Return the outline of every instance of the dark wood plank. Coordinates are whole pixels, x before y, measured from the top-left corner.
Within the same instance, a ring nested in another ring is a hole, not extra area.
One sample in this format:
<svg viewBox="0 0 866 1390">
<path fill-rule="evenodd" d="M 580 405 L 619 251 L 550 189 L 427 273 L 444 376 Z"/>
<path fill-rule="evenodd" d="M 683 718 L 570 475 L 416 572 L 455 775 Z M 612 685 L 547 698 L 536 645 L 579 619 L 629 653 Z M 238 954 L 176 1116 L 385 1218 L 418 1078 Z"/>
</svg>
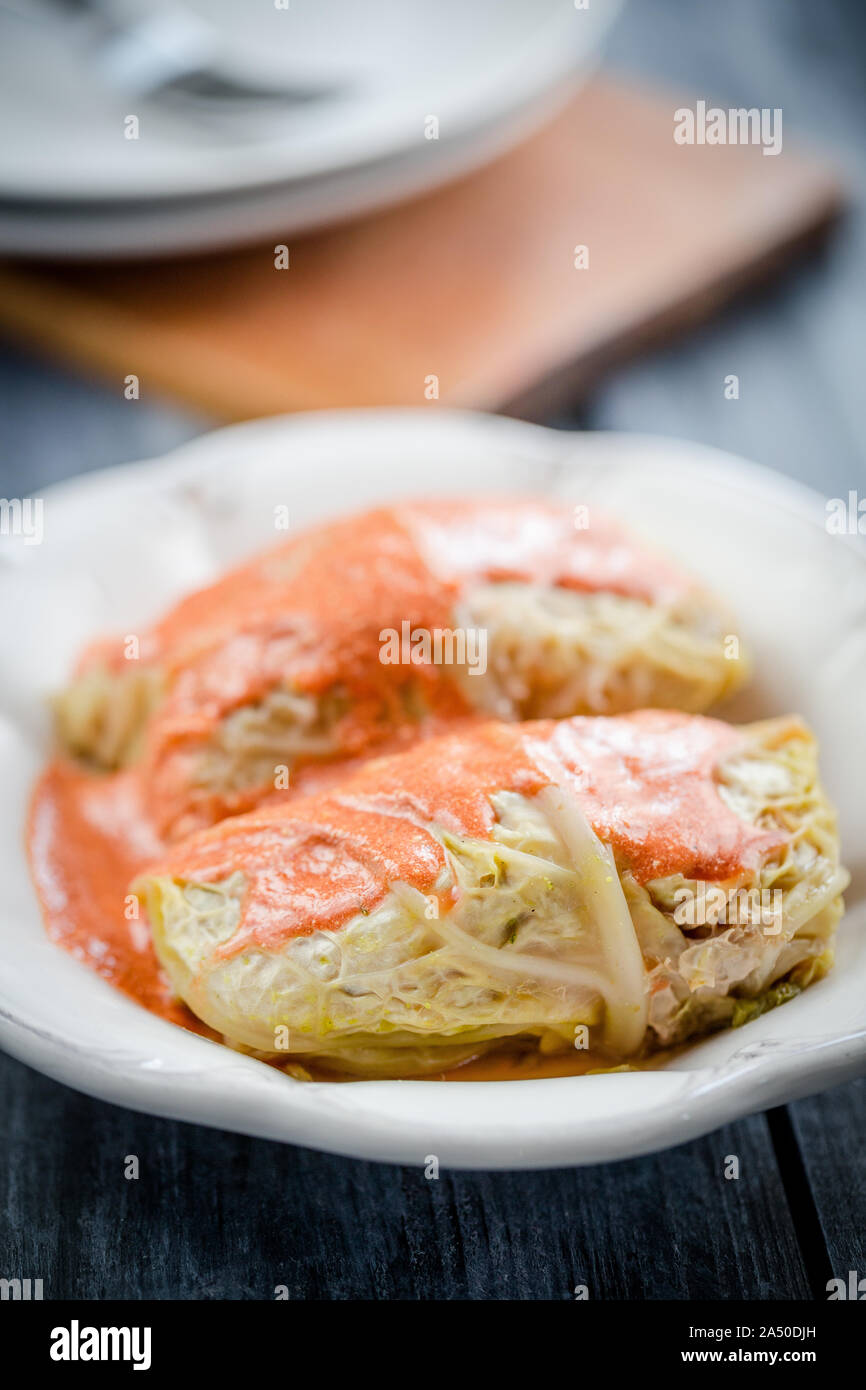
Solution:
<svg viewBox="0 0 866 1390">
<path fill-rule="evenodd" d="M 442 1172 L 438 1180 L 426 1180 L 423 1170 L 350 1160 L 143 1116 L 86 1098 L 5 1057 L 0 1060 L 0 1112 L 7 1118 L 0 1167 L 4 1213 L 0 1230 L 0 1271 L 44 1280 L 46 1296 L 82 1298 L 273 1298 L 276 1285 L 286 1285 L 291 1299 L 387 1298 L 570 1299 L 577 1284 L 586 1284 L 591 1298 L 794 1298 L 809 1290 L 765 1121 L 760 1116 L 661 1155 L 604 1167 L 531 1173 Z M 739 1156 L 739 1180 L 723 1177 L 727 1155 Z M 128 1155 L 139 1158 L 139 1180 L 123 1177 Z"/>
<path fill-rule="evenodd" d="M 72 372 L 42 360 L 12 344 L 0 341 L 0 497 L 29 496 L 50 484 L 98 468 L 159 456 L 209 428 L 208 422 L 157 397 L 143 396 L 139 401 L 124 400 L 122 378 L 115 388 L 87 380 Z"/>
<path fill-rule="evenodd" d="M 827 1276 L 847 1279 L 848 1270 L 857 1270 L 859 1278 L 866 1278 L 866 1077 L 800 1102 L 789 1108 L 792 1130 L 798 1145 L 804 1171 L 816 1209 L 827 1254 Z"/>
</svg>

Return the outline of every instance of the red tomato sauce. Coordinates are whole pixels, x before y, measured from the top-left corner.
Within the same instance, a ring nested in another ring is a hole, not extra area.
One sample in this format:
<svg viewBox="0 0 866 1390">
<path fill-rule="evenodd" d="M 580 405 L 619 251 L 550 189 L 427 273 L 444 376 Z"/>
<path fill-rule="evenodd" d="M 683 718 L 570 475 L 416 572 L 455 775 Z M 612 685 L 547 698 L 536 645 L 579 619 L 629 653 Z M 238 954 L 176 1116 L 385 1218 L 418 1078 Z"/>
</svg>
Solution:
<svg viewBox="0 0 866 1390">
<path fill-rule="evenodd" d="M 219 725 L 237 709 L 256 705 L 278 686 L 289 687 L 303 697 L 338 691 L 344 707 L 333 731 L 338 759 L 360 756 L 393 736 L 412 741 L 471 711 L 450 667 L 428 663 L 389 663 L 381 661 L 383 631 L 444 631 L 454 626 L 456 601 L 469 584 L 512 579 L 583 591 L 605 591 L 645 601 L 671 601 L 695 588 L 692 581 L 605 518 L 592 513 L 585 528 L 576 527 L 573 508 L 532 499 L 406 503 L 326 524 L 292 538 L 184 600 L 140 640 L 138 661 L 161 672 L 167 692 L 150 720 L 142 769 L 155 821 L 174 838 L 259 804 L 266 788 L 208 791 L 195 776 L 196 763 L 207 753 Z M 83 667 L 96 662 L 119 672 L 128 669 L 123 641 L 97 643 L 85 656 Z"/>
<path fill-rule="evenodd" d="M 173 998 L 154 955 L 145 923 L 137 917 L 129 883 L 147 865 L 185 880 L 217 881 L 241 868 L 248 882 L 238 931 L 222 951 L 229 955 L 255 945 L 275 949 L 289 937 L 338 927 L 362 909 L 372 911 L 396 878 L 430 892 L 445 858 L 440 844 L 424 827 L 432 821 L 463 835 L 487 837 L 494 821 L 489 795 L 504 788 L 531 795 L 550 781 L 549 757 L 555 758 L 593 827 L 642 882 L 674 872 L 711 881 L 732 877 L 784 843 L 784 835 L 748 826 L 717 795 L 713 772 L 720 758 L 737 750 L 738 730 L 714 720 L 654 710 L 610 719 L 578 719 L 517 725 L 480 724 L 414 748 L 400 758 L 373 759 L 331 791 L 287 799 L 200 833 L 165 851 L 146 817 L 134 773 L 102 778 L 59 760 L 43 774 L 33 800 L 29 837 L 32 866 L 50 936 L 105 978 L 155 1012 L 204 1031 Z"/>
<path fill-rule="evenodd" d="M 748 827 L 723 805 L 713 786 L 713 768 L 739 739 L 736 731 L 714 721 L 654 711 L 613 720 L 542 721 L 522 726 L 479 724 L 456 687 L 437 667 L 412 668 L 425 696 L 425 716 L 410 726 L 399 716 L 407 670 L 380 662 L 380 630 L 405 622 L 428 629 L 452 625 L 454 597 L 469 580 L 526 579 L 586 590 L 603 589 L 646 600 L 671 599 L 691 588 L 689 581 L 600 518 L 576 537 L 571 510 L 529 500 L 477 505 L 465 502 L 400 505 L 312 530 L 227 575 L 210 588 L 187 598 L 141 639 L 140 660 L 163 671 L 168 694 L 150 721 L 144 758 L 132 772 L 98 775 L 58 758 L 45 770 L 34 792 L 28 834 L 32 870 L 51 938 L 147 1009 L 181 1025 L 214 1037 L 172 994 L 129 885 L 154 860 L 178 876 L 213 881 L 241 868 L 249 880 L 239 930 L 226 952 L 340 925 L 361 908 L 372 911 L 396 877 L 429 892 L 442 865 L 442 848 L 423 826 L 432 820 L 463 835 L 489 835 L 492 820 L 489 793 L 506 788 L 531 795 L 550 781 L 549 758 L 564 769 L 597 833 L 626 858 L 641 881 L 673 871 L 721 880 L 773 847 L 774 837 Z M 279 680 L 314 694 L 340 684 L 348 699 L 338 764 L 300 768 L 290 793 L 270 798 L 257 810 L 166 849 L 164 834 L 187 810 L 189 760 L 228 713 L 259 698 Z M 415 744 L 402 760 L 361 761 L 371 746 L 387 751 L 448 727 L 446 740 Z M 82 662 L 124 669 L 121 643 L 95 644 Z M 585 1070 L 585 1057 L 568 1063 Z"/>
<path fill-rule="evenodd" d="M 711 719 L 661 711 L 644 711 L 614 718 L 578 718 L 513 725 L 486 722 L 416 746 L 399 757 L 373 759 L 331 791 L 272 804 L 199 833 L 172 849 L 155 871 L 188 881 L 219 882 L 240 867 L 248 881 L 238 931 L 217 953 L 228 957 L 254 946 L 274 950 L 291 937 L 339 927 L 360 911 L 372 912 L 396 879 L 429 894 L 445 862 L 444 849 L 427 827 L 431 823 L 462 836 L 488 838 L 495 818 L 490 796 L 503 789 L 531 796 L 552 783 L 571 787 L 593 829 L 642 883 L 680 871 L 687 878 L 730 880 L 784 842 L 784 835 L 750 826 L 727 807 L 718 794 L 713 773 L 720 759 L 736 750 L 742 739 L 736 728 Z"/>
</svg>

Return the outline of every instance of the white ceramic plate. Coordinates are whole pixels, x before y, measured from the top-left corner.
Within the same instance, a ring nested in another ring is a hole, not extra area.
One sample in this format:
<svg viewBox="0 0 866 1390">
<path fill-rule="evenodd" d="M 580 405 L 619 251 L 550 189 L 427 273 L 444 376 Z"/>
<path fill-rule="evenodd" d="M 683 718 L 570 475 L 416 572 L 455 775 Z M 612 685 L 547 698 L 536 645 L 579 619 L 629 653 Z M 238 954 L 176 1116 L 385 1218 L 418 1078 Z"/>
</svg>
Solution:
<svg viewBox="0 0 866 1390">
<path fill-rule="evenodd" d="M 333 413 L 259 421 L 209 435 L 162 460 L 86 476 L 45 493 L 43 544 L 7 538 L 0 553 L 0 747 L 4 776 L 0 815 L 0 867 L 2 878 L 0 1041 L 14 1055 L 80 1090 L 142 1110 L 351 1155 L 418 1164 L 434 1153 L 445 1166 L 537 1167 L 615 1159 L 681 1142 L 742 1115 L 796 1098 L 866 1070 L 866 732 L 862 715 L 866 670 L 866 552 L 859 541 L 826 533 L 824 499 L 767 471 L 699 445 L 640 436 L 559 433 L 503 419 L 431 409 L 414 411 Z M 147 1014 L 47 941 L 22 854 L 22 829 L 29 789 L 49 743 L 44 696 L 62 680 L 78 647 L 105 630 L 134 630 L 176 596 L 273 538 L 273 507 L 287 503 L 295 525 L 392 496 L 489 489 L 535 489 L 602 505 L 666 547 L 732 602 L 757 663 L 756 681 L 729 712 L 739 720 L 797 709 L 812 723 L 822 741 L 824 778 L 840 810 L 845 857 L 853 875 L 834 973 L 793 1001 L 737 1031 L 716 1035 L 660 1071 L 506 1083 L 372 1082 L 305 1085 Z"/>
<path fill-rule="evenodd" d="M 333 91 L 321 99 L 271 111 L 252 134 L 251 121 L 196 118 L 157 99 L 143 102 L 113 91 L 98 76 L 99 39 L 87 23 L 64 21 L 46 0 L 19 1 L 21 16 L 0 11 L 0 111 L 8 136 L 0 149 L 0 196 L 47 203 L 95 201 L 114 204 L 150 198 L 184 198 L 231 193 L 320 175 L 430 146 L 423 129 L 429 114 L 439 118 L 441 138 L 454 141 L 508 116 L 559 83 L 595 53 L 622 0 L 595 0 L 588 10 L 578 10 L 572 0 L 454 0 L 381 0 L 361 5 L 354 0 L 292 0 L 287 8 L 235 0 L 184 0 L 223 35 L 233 63 L 277 85 L 298 74 L 333 82 Z M 124 118 L 131 113 L 140 117 L 140 139 L 124 139 Z"/>
<path fill-rule="evenodd" d="M 87 201 L 63 203 L 0 200 L 0 253 L 82 260 L 154 257 L 250 244 L 270 235 L 280 239 L 346 219 L 429 190 L 492 159 L 548 119 L 587 74 L 590 56 L 585 63 L 546 91 L 532 94 L 521 104 L 513 103 L 508 113 L 432 141 L 425 141 L 387 157 L 283 183 L 214 196 L 110 203 Z"/>
</svg>

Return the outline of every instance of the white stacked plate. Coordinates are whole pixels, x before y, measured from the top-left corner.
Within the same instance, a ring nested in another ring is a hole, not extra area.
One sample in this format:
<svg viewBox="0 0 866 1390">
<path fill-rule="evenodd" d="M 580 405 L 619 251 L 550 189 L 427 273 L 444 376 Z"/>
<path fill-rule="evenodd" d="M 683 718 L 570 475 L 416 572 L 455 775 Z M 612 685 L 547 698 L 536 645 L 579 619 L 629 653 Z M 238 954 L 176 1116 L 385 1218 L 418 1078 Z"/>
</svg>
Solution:
<svg viewBox="0 0 866 1390">
<path fill-rule="evenodd" d="M 0 252 L 75 258 L 158 254 L 218 246 L 311 228 L 420 191 L 485 160 L 525 134 L 555 110 L 588 72 L 622 0 L 594 0 L 586 10 L 571 0 L 370 0 L 267 0 L 253 7 L 238 0 L 182 0 L 182 13 L 204 21 L 234 71 L 277 89 L 313 91 L 302 99 L 193 103 L 163 90 L 144 95 L 134 76 L 136 53 L 120 53 L 116 35 L 135 28 L 124 0 L 0 0 L 0 119 L 7 136 L 0 146 Z M 136 0 L 137 22 L 153 8 L 176 8 L 171 0 Z M 128 138 L 130 115 L 138 118 L 138 138 Z"/>
</svg>

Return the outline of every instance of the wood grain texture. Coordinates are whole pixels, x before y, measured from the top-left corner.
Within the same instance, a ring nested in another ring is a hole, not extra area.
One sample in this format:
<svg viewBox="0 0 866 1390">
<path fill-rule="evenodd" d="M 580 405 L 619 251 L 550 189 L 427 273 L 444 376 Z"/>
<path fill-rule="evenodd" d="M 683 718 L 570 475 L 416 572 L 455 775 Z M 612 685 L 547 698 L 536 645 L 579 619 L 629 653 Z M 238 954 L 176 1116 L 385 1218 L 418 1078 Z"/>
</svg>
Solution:
<svg viewBox="0 0 866 1390">
<path fill-rule="evenodd" d="M 417 1298 L 570 1299 L 576 1284 L 586 1284 L 591 1298 L 794 1298 L 808 1295 L 808 1283 L 764 1119 L 755 1118 L 661 1155 L 604 1167 L 536 1173 L 441 1173 L 437 1181 L 416 1169 L 348 1160 L 139 1115 L 80 1096 L 4 1057 L 0 1061 L 0 1107 L 7 1120 L 0 1170 L 4 1217 L 0 1233 L 0 1269 L 44 1280 L 46 1297 L 94 1298 L 273 1299 L 276 1286 L 285 1285 L 291 1299 Z M 727 1155 L 739 1156 L 741 1177 L 727 1181 L 722 1173 Z M 128 1155 L 139 1157 L 140 1179 L 123 1178 Z"/>
<path fill-rule="evenodd" d="M 826 230 L 842 203 L 841 183 L 823 163 L 787 149 L 768 159 L 759 146 L 681 146 L 673 140 L 674 114 L 684 94 L 646 94 L 601 78 L 591 82 L 548 127 L 482 170 L 416 201 L 290 243 L 290 268 L 275 269 L 273 243 L 226 254 L 162 262 L 81 267 L 0 267 L 0 320 L 41 344 L 121 379 L 128 373 L 222 419 L 240 419 L 289 410 L 352 406 L 425 404 L 425 383 L 435 374 L 443 404 L 510 410 L 535 417 L 589 389 L 615 362 L 704 319 L 733 295 L 764 278 Z M 588 247 L 589 268 L 574 268 L 577 245 Z"/>
<path fill-rule="evenodd" d="M 866 1277 L 866 1158 L 864 1154 L 864 1120 L 866 1116 L 866 1078 L 836 1089 L 790 1106 L 792 1132 L 802 1157 L 804 1175 L 810 1189 L 827 1254 L 827 1277 L 847 1278 L 848 1270 L 857 1270 L 861 1278 Z"/>
</svg>

